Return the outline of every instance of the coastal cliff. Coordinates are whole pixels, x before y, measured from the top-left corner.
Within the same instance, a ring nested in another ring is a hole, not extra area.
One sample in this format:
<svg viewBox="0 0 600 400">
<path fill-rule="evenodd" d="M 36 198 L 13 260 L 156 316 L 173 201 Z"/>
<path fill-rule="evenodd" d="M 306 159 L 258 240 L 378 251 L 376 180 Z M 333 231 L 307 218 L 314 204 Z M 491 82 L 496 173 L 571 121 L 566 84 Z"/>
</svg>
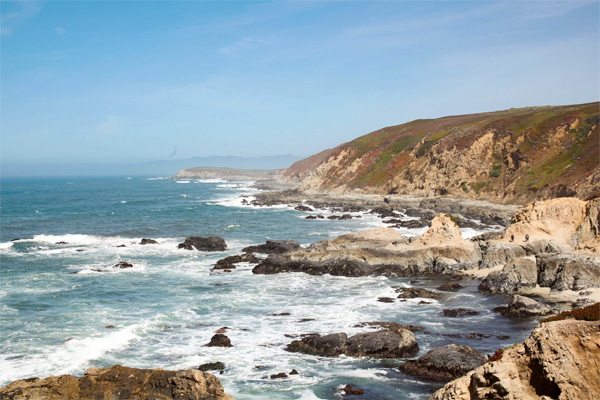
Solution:
<svg viewBox="0 0 600 400">
<path fill-rule="evenodd" d="M 498 353 L 488 363 L 449 383 L 427 399 L 431 400 L 515 399 L 529 400 L 548 399 L 568 399 L 591 400 L 600 398 L 600 321 L 563 320 L 543 323 L 534 329 L 531 335 L 524 343 L 518 344 Z"/>
<path fill-rule="evenodd" d="M 569 196 L 585 199 L 600 193 L 600 135 L 599 130 L 600 102 L 579 105 L 548 107 L 534 107 L 486 113 L 447 117 L 430 120 L 419 120 L 379 130 L 297 162 L 277 174 L 284 179 L 297 182 L 301 191 L 330 191 L 345 192 L 358 190 L 365 193 L 394 194 L 427 197 L 445 195 L 457 198 L 485 199 L 503 202 L 525 203 L 533 200 Z"/>
</svg>

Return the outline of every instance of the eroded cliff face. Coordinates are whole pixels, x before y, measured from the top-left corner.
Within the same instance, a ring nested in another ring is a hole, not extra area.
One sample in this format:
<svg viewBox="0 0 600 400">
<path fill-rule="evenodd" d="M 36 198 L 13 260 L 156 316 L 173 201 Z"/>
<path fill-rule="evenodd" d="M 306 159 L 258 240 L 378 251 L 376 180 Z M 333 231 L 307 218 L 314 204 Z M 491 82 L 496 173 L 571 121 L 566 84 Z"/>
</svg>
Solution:
<svg viewBox="0 0 600 400">
<path fill-rule="evenodd" d="M 564 320 L 543 323 L 534 329 L 530 337 L 523 343 L 504 350 L 499 360 L 488 363 L 449 383 L 427 399 L 429 400 L 464 400 L 487 399 L 536 400 L 540 399 L 579 400 L 594 400 L 600 398 L 600 321 L 590 321 Z"/>
<path fill-rule="evenodd" d="M 568 196 L 584 198 L 600 193 L 600 138 L 598 122 L 600 118 L 600 103 L 591 103 L 577 106 L 539 107 L 442 118 L 434 120 L 419 120 L 374 132 L 294 164 L 279 174 L 286 179 L 298 181 L 303 191 L 319 190 L 348 191 L 359 190 L 370 193 L 400 194 L 418 196 L 449 195 L 453 197 L 491 199 L 507 202 L 527 202 L 532 200 Z"/>
</svg>

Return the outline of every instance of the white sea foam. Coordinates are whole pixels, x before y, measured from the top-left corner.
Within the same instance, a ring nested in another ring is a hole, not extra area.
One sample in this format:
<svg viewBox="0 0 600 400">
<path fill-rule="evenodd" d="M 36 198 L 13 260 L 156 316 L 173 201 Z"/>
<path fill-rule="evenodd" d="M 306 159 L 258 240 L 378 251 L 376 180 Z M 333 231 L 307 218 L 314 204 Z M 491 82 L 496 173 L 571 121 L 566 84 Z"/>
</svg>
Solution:
<svg viewBox="0 0 600 400">
<path fill-rule="evenodd" d="M 181 184 L 186 184 L 191 182 L 188 180 L 179 180 L 177 181 L 176 182 L 176 183 Z"/>
<path fill-rule="evenodd" d="M 170 178 L 162 177 L 156 177 L 152 178 L 147 178 L 146 180 L 152 181 L 157 180 L 167 180 Z"/>
<path fill-rule="evenodd" d="M 7 250 L 13 247 L 14 242 L 2 242 L 4 243 L 0 243 L 0 250 Z"/>
<path fill-rule="evenodd" d="M 90 361 L 97 359 L 108 353 L 122 349 L 132 342 L 139 339 L 141 334 L 147 329 L 147 323 L 132 325 L 103 334 L 84 338 L 76 338 L 68 340 L 62 344 L 48 345 L 39 349 L 31 354 L 17 358 L 11 354 L 4 354 L 0 356 L 0 381 L 6 382 L 19 379 L 28 376 L 47 376 L 51 370 L 53 375 L 70 374 L 79 374 L 90 366 Z"/>
<path fill-rule="evenodd" d="M 195 182 L 198 183 L 225 183 L 228 182 L 222 179 L 196 179 Z"/>
</svg>

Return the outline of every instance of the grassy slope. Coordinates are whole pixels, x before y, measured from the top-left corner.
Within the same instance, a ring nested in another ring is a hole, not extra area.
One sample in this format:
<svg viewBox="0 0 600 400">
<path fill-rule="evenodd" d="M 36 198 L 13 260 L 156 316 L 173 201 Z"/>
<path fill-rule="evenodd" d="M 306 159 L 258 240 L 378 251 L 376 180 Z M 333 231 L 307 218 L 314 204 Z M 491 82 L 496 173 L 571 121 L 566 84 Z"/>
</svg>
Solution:
<svg viewBox="0 0 600 400">
<path fill-rule="evenodd" d="M 463 192 L 471 192 L 474 197 L 484 197 L 484 192 L 500 187 L 511 187 L 510 197 L 535 198 L 553 188 L 566 188 L 585 178 L 598 168 L 600 151 L 599 130 L 600 103 L 591 103 L 582 105 L 526 108 L 487 113 L 447 117 L 431 120 L 418 120 L 405 124 L 389 127 L 367 134 L 328 152 L 327 156 L 334 156 L 345 150 L 350 153 L 340 166 L 330 169 L 322 186 L 328 189 L 344 184 L 349 188 L 360 188 L 372 191 L 395 191 L 390 185 L 394 178 L 404 174 L 408 176 L 438 161 L 451 152 L 465 151 L 486 133 L 493 132 L 494 154 L 482 161 L 481 168 L 490 172 L 483 178 L 479 177 L 459 182 L 448 181 L 448 186 L 459 185 Z M 359 164 L 358 170 L 349 177 L 346 168 L 357 160 Z M 576 120 L 579 125 L 569 130 Z"/>
</svg>

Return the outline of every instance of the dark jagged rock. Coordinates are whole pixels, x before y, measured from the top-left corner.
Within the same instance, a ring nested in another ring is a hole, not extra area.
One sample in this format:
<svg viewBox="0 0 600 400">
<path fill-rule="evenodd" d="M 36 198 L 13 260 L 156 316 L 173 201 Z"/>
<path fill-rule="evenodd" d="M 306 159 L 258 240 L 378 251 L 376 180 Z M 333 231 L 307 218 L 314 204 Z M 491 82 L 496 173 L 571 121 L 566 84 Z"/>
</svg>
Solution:
<svg viewBox="0 0 600 400">
<path fill-rule="evenodd" d="M 294 209 L 298 211 L 311 212 L 314 210 L 310 207 L 302 205 L 298 205 L 300 206 L 296 206 Z"/>
<path fill-rule="evenodd" d="M 292 369 L 294 370 L 290 371 L 289 375 L 298 375 L 298 371 L 296 369 Z"/>
<path fill-rule="evenodd" d="M 422 356 L 415 360 L 408 361 L 399 368 L 401 372 L 410 375 L 428 378 L 436 380 L 447 381 L 457 378 L 482 365 L 487 361 L 487 357 L 478 351 L 466 346 L 452 344 L 446 346 L 434 348 Z"/>
<path fill-rule="evenodd" d="M 319 262 L 304 260 L 297 261 L 275 256 L 270 256 L 261 262 L 251 271 L 255 274 L 273 274 L 289 272 L 301 272 L 313 275 L 320 275 L 329 274 L 337 276 L 368 276 L 373 272 L 373 268 L 365 262 L 361 262 L 353 260 L 335 259 L 330 259 L 325 261 Z"/>
<path fill-rule="evenodd" d="M 57 245 L 67 245 L 68 243 L 64 241 L 60 241 L 55 243 Z"/>
<path fill-rule="evenodd" d="M 119 248 L 123 248 L 128 247 L 126 245 L 122 244 L 115 247 Z"/>
<path fill-rule="evenodd" d="M 533 299 L 519 295 L 513 295 L 509 303 L 507 308 L 503 313 L 504 316 L 516 318 L 532 316 L 545 315 L 551 314 L 553 312 L 552 308 L 545 304 L 540 303 Z"/>
<path fill-rule="evenodd" d="M 346 353 L 346 345 L 348 338 L 345 333 L 336 333 L 323 336 L 317 334 L 308 336 L 299 341 L 295 340 L 286 346 L 286 350 L 292 352 L 297 352 L 314 355 L 334 357 Z"/>
<path fill-rule="evenodd" d="M 206 237 L 193 236 L 186 238 L 185 242 L 178 245 L 178 248 L 182 248 L 187 250 L 210 251 L 223 251 L 227 249 L 226 243 L 224 239 L 219 237 Z"/>
<path fill-rule="evenodd" d="M 230 396 L 226 395 L 220 381 L 212 374 L 193 369 L 174 371 L 155 369 L 143 369 L 131 368 L 118 365 L 108 368 L 89 368 L 82 378 L 76 378 L 70 375 L 54 376 L 44 379 L 35 378 L 14 382 L 0 389 L 0 399 L 15 400 L 91 400 L 106 399 L 133 400 L 146 399 L 179 400 L 183 399 L 198 400 L 233 400 Z"/>
<path fill-rule="evenodd" d="M 206 363 L 199 366 L 198 369 L 205 372 L 208 371 L 220 371 L 221 375 L 225 369 L 225 364 L 221 362 L 217 361 L 218 362 L 210 363 Z"/>
<path fill-rule="evenodd" d="M 306 215 L 305 219 L 310 220 L 316 220 L 317 218 L 317 216 L 311 215 L 307 216 Z"/>
<path fill-rule="evenodd" d="M 131 268 L 134 266 L 130 263 L 126 263 L 128 262 L 121 261 L 113 266 L 113 268 L 123 269 L 127 268 Z"/>
<path fill-rule="evenodd" d="M 423 298 L 440 299 L 443 297 L 439 294 L 434 292 L 427 289 L 411 287 L 412 288 L 400 288 L 395 291 L 399 293 L 398 298 L 404 298 L 408 299 L 417 298 Z"/>
<path fill-rule="evenodd" d="M 314 321 L 315 321 L 315 318 L 304 318 L 297 321 L 301 323 L 305 322 Z"/>
<path fill-rule="evenodd" d="M 218 261 L 215 265 L 213 269 L 217 270 L 220 269 L 231 269 L 236 268 L 235 264 L 243 262 L 254 263 L 258 263 L 262 260 L 252 254 L 246 253 L 245 254 L 239 255 L 229 256 L 225 258 Z"/>
<path fill-rule="evenodd" d="M 338 356 L 342 354 L 349 356 L 358 357 L 367 356 L 385 358 L 395 358 L 412 356 L 418 352 L 418 346 L 411 331 L 405 330 L 393 331 L 389 330 L 378 331 L 358 334 L 348 338 L 345 333 L 337 333 L 324 336 L 316 335 L 311 335 L 299 340 L 292 341 L 286 348 L 287 351 L 322 356 Z"/>
<path fill-rule="evenodd" d="M 265 244 L 259 245 L 249 246 L 241 250 L 245 253 L 252 253 L 275 254 L 281 254 L 300 249 L 301 247 L 299 243 L 295 241 L 289 240 L 268 240 Z"/>
<path fill-rule="evenodd" d="M 142 238 L 140 244 L 141 245 L 153 244 L 157 244 L 159 243 L 155 240 L 154 239 Z"/>
<path fill-rule="evenodd" d="M 452 282 L 447 282 L 439 286 L 437 289 L 443 291 L 453 291 L 451 292 L 457 291 L 463 288 L 463 287 L 460 283 L 455 281 L 450 281 Z"/>
<path fill-rule="evenodd" d="M 288 375 L 285 373 L 282 372 L 280 373 L 270 375 L 270 379 L 277 379 L 288 378 Z"/>
<path fill-rule="evenodd" d="M 464 309 L 462 308 L 458 308 L 460 309 L 444 309 L 443 311 L 443 315 L 447 317 L 455 317 L 470 316 L 477 315 L 481 314 L 477 311 Z"/>
<path fill-rule="evenodd" d="M 413 356 L 418 353 L 419 348 L 412 332 L 405 330 L 401 330 L 396 332 L 389 330 L 378 331 L 358 334 L 348 338 L 346 355 L 358 357 L 365 356 L 384 358 L 396 358 Z"/>
<path fill-rule="evenodd" d="M 396 300 L 395 299 L 388 297 L 380 297 L 376 300 L 379 302 L 388 303 L 392 303 Z"/>
<path fill-rule="evenodd" d="M 389 207 L 377 207 L 372 209 L 369 213 L 372 214 L 376 214 L 378 215 L 382 218 L 394 218 L 401 217 L 401 215 L 393 211 L 393 209 Z"/>
<path fill-rule="evenodd" d="M 232 347 L 231 341 L 230 340 L 226 335 L 217 333 L 213 336 L 208 344 L 204 346 L 211 347 Z"/>
<path fill-rule="evenodd" d="M 272 316 L 288 316 L 292 315 L 288 312 L 284 312 L 280 313 L 273 313 Z"/>
<path fill-rule="evenodd" d="M 412 325 L 405 325 L 394 322 L 387 322 L 375 321 L 373 322 L 362 322 L 356 325 L 357 327 L 372 326 L 394 331 L 397 332 L 401 330 L 408 330 L 414 332 L 423 331 L 424 329 L 423 327 Z"/>
<path fill-rule="evenodd" d="M 344 395 L 361 395 L 364 393 L 363 389 L 359 388 L 354 388 L 350 385 L 348 384 L 343 388 L 341 390 Z"/>
</svg>

